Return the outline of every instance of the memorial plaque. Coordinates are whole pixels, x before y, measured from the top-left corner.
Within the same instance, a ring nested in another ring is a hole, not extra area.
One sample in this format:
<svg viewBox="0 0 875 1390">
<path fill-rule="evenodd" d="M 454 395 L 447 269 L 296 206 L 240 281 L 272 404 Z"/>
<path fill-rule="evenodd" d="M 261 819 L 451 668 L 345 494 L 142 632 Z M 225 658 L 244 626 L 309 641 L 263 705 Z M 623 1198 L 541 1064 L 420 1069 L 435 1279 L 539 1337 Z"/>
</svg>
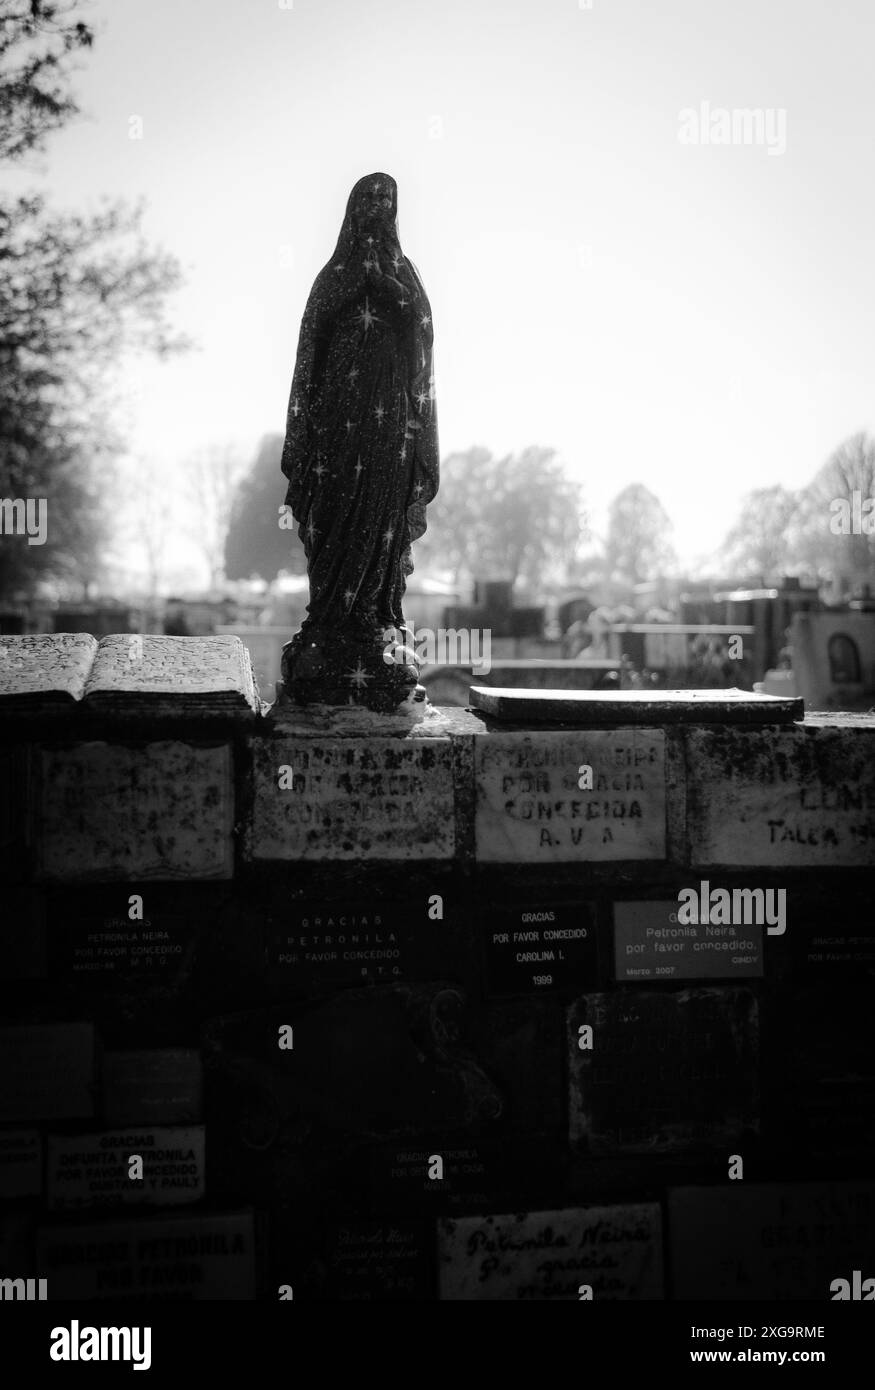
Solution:
<svg viewBox="0 0 875 1390">
<path fill-rule="evenodd" d="M 875 1187 L 871 1183 L 846 1181 L 820 1183 L 751 1185 L 738 1182 L 715 1187 L 684 1187 L 669 1192 L 668 1220 L 675 1299 L 710 1300 L 811 1300 L 820 1304 L 832 1300 L 831 1283 L 840 1277 L 851 1282 L 854 1269 L 863 1271 L 863 1277 L 875 1277 Z"/>
<path fill-rule="evenodd" d="M 41 1194 L 42 1189 L 42 1139 L 38 1130 L 0 1130 L 0 1201 Z"/>
<path fill-rule="evenodd" d="M 663 1299 L 663 1269 L 660 1207 L 655 1203 L 443 1219 L 439 1223 L 440 1295 L 442 1300 L 579 1300 L 581 1285 L 590 1285 L 593 1300 Z"/>
<path fill-rule="evenodd" d="M 678 993 L 606 993 L 584 996 L 568 1010 L 570 1140 L 575 1147 L 587 1144 L 592 1155 L 681 1152 L 688 1149 L 722 1148 L 758 1126 L 758 1005 L 751 990 L 727 989 L 688 990 Z M 581 1050 L 580 1026 L 593 1027 L 592 1050 Z"/>
<path fill-rule="evenodd" d="M 109 1132 L 74 1135 L 50 1135 L 48 1139 L 47 1184 L 49 1209 L 55 1211 L 136 1205 L 179 1205 L 199 1200 L 204 1194 L 205 1131 L 203 1125 L 188 1128 L 160 1127 L 132 1129 L 125 1133 Z M 142 1179 L 130 1177 L 130 1160 L 134 1154 L 142 1158 Z"/>
<path fill-rule="evenodd" d="M 201 1120 L 203 1115 L 203 1069 L 199 1052 L 192 1049 L 155 1049 L 129 1052 L 108 1052 L 104 1053 L 102 1070 L 103 1090 L 102 1118 L 106 1125 L 192 1123 Z"/>
<path fill-rule="evenodd" d="M 248 858 L 256 860 L 441 860 L 451 858 L 455 849 L 452 747 L 450 738 L 409 739 L 377 737 L 362 739 L 259 739 L 252 742 L 254 793 L 252 820 L 248 841 Z"/>
<path fill-rule="evenodd" d="M 41 753 L 39 800 L 39 875 L 54 880 L 214 879 L 232 877 L 234 811 L 231 746 L 195 746 L 178 741 L 162 741 L 136 746 L 91 741 L 71 748 L 44 748 Z"/>
<path fill-rule="evenodd" d="M 476 855 L 479 862 L 549 863 L 631 860 L 660 860 L 666 856 L 665 773 L 665 736 L 662 730 L 636 730 L 483 734 L 475 735 L 476 816 Z M 590 778 L 581 768 L 592 769 L 592 789 L 580 789 Z"/>
<path fill-rule="evenodd" d="M 31 1024 L 0 1028 L 0 1122 L 89 1117 L 93 1115 L 95 1104 L 95 1030 L 89 1022 L 63 1024 Z"/>
<path fill-rule="evenodd" d="M 423 893 L 417 907 L 392 904 L 369 907 L 360 900 L 356 903 L 297 902 L 272 914 L 266 930 L 266 964 L 300 985 L 385 982 L 418 974 L 428 945 L 427 941 L 442 925 L 427 920 L 427 895 Z"/>
<path fill-rule="evenodd" d="M 757 978 L 763 975 L 763 925 L 682 925 L 677 922 L 678 902 L 674 899 L 665 901 L 631 901 L 614 903 L 614 946 L 615 980 L 625 982 L 656 982 L 682 979 Z"/>
<path fill-rule="evenodd" d="M 487 994 L 497 996 L 524 993 L 551 993 L 563 989 L 583 989 L 596 983 L 596 941 L 594 908 L 590 902 L 554 902 L 530 900 L 515 907 L 499 906 L 484 911 L 481 930 L 484 934 Z"/>
<path fill-rule="evenodd" d="M 809 725 L 768 731 L 698 730 L 688 731 L 688 817 L 691 863 L 697 866 L 797 866 L 802 868 L 867 866 L 875 863 L 875 728 L 856 725 L 843 728 Z"/>
<path fill-rule="evenodd" d="M 42 1276 L 48 1278 L 50 1300 L 98 1300 L 102 1299 L 149 1300 L 252 1300 L 255 1296 L 255 1241 L 253 1217 L 249 1210 L 207 1215 L 179 1216 L 40 1228 L 37 1235 L 38 1267 Z"/>
<path fill-rule="evenodd" d="M 863 969 L 871 972 L 875 967 L 875 936 L 871 932 L 861 933 L 855 930 L 830 929 L 821 927 L 809 935 L 805 941 L 805 964 L 819 970 L 837 967 L 854 970 Z"/>
<path fill-rule="evenodd" d="M 843 900 L 838 921 L 835 901 L 806 912 L 806 904 L 790 901 L 788 913 L 792 911 L 793 930 L 774 942 L 769 954 L 778 976 L 832 975 L 834 979 L 870 974 L 875 968 L 875 922 L 871 922 L 870 903 L 843 896 Z"/>
<path fill-rule="evenodd" d="M 521 1205 L 540 1198 L 542 1193 L 555 1190 L 562 1177 L 562 1157 L 554 1134 L 523 1137 L 517 1136 L 449 1144 L 441 1140 L 402 1147 L 381 1147 L 371 1154 L 370 1186 L 384 1202 L 408 1213 L 460 1211 L 480 1211 L 497 1201 Z M 434 1156 L 442 1159 L 442 1177 L 429 1177 L 429 1172 Z"/>
<path fill-rule="evenodd" d="M 440 1205 L 446 1201 L 449 1194 L 465 1194 L 476 1199 L 488 1200 L 486 1195 L 497 1181 L 501 1158 L 488 1144 L 473 1142 L 467 1145 L 447 1144 L 436 1140 L 434 1144 L 383 1149 L 374 1154 L 374 1185 L 380 1190 L 391 1190 L 400 1202 L 422 1203 L 431 1200 Z M 442 1176 L 433 1178 L 428 1175 L 434 1157 L 440 1157 L 442 1165 Z"/>
<path fill-rule="evenodd" d="M 336 1301 L 408 1301 L 428 1298 L 433 1290 L 433 1232 L 425 1223 L 401 1219 L 397 1221 L 370 1221 L 346 1223 L 332 1228 L 329 1234 L 325 1296 Z"/>
<path fill-rule="evenodd" d="M 190 965 L 196 930 L 186 919 L 158 913 L 139 921 L 131 921 L 125 916 L 89 916 L 66 921 L 53 920 L 50 935 L 50 970 L 54 977 L 78 977 L 86 989 L 90 984 L 102 991 L 108 984 L 123 987 L 165 987 L 178 983 L 180 976 Z"/>
</svg>

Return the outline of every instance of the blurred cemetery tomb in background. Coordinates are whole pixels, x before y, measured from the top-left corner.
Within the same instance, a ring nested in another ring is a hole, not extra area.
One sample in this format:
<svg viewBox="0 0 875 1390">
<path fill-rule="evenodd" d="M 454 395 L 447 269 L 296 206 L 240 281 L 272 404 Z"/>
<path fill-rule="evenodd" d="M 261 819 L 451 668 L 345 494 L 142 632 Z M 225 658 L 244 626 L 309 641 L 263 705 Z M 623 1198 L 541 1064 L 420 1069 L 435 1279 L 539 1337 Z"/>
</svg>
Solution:
<svg viewBox="0 0 875 1390">
<path fill-rule="evenodd" d="M 471 685 L 567 689 L 738 688 L 803 697 L 807 709 L 867 709 L 875 697 L 875 602 L 867 595 L 827 604 L 818 589 L 789 576 L 777 587 L 738 588 L 665 580 L 637 585 L 625 602 L 606 603 L 601 585 L 568 585 L 545 591 L 542 603 L 517 603 L 509 580 L 475 579 L 471 603 L 463 603 L 461 587 L 433 575 L 413 573 L 408 586 L 404 613 L 414 633 L 450 634 L 437 662 L 423 665 L 421 680 L 434 704 L 466 707 Z M 90 632 L 95 636 L 137 631 L 180 636 L 237 635 L 247 645 L 263 699 L 274 700 L 283 645 L 304 620 L 308 599 L 307 576 L 282 574 L 270 584 L 238 581 L 204 593 L 181 593 L 147 600 L 135 595 L 127 601 L 98 597 L 77 602 L 35 598 L 0 608 L 0 635 L 47 632 Z M 489 671 L 477 670 L 472 634 L 490 633 Z"/>
<path fill-rule="evenodd" d="M 875 602 L 863 600 L 856 606 L 852 602 L 846 611 L 829 610 L 797 613 L 791 621 L 789 643 L 792 665 L 770 669 L 754 688 L 762 693 L 780 695 L 801 695 L 808 710 L 869 710 L 875 702 Z"/>
</svg>

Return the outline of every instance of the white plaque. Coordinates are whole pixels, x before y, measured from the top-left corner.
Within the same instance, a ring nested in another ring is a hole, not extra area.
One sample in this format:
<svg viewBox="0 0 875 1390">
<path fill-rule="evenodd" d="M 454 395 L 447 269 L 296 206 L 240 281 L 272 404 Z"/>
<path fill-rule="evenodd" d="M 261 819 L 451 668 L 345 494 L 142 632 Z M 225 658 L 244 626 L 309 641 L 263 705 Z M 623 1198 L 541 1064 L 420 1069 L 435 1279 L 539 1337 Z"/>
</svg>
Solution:
<svg viewBox="0 0 875 1390">
<path fill-rule="evenodd" d="M 661 1220 L 659 1204 L 651 1203 L 445 1219 L 439 1223 L 440 1297 L 449 1300 L 581 1300 L 583 1285 L 591 1288 L 592 1300 L 662 1299 L 663 1291 Z"/>
<path fill-rule="evenodd" d="M 478 861 L 538 864 L 601 861 L 660 860 L 666 857 L 665 737 L 663 730 L 620 729 L 479 734 L 475 736 L 476 824 L 476 853 Z"/>
</svg>

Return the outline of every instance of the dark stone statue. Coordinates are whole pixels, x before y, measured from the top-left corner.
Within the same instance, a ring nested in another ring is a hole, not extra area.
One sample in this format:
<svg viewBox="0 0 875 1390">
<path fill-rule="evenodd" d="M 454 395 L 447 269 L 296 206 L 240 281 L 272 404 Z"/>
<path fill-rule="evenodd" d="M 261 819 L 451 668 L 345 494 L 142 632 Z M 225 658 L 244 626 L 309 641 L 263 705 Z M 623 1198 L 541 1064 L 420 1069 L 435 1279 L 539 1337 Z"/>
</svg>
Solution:
<svg viewBox="0 0 875 1390">
<path fill-rule="evenodd" d="M 306 552 L 310 590 L 307 616 L 299 633 L 283 649 L 282 672 L 285 695 L 298 703 L 359 704 L 385 712 L 424 695 L 401 608 L 407 579 L 412 570 L 411 545 L 426 529 L 425 511 L 438 488 L 438 446 L 432 359 L 433 329 L 429 302 L 417 269 L 401 251 L 397 227 L 397 188 L 392 177 L 377 172 L 358 181 L 352 190 L 334 254 L 315 280 L 303 317 L 290 396 L 282 468 L 289 481 L 286 499 Z"/>
</svg>

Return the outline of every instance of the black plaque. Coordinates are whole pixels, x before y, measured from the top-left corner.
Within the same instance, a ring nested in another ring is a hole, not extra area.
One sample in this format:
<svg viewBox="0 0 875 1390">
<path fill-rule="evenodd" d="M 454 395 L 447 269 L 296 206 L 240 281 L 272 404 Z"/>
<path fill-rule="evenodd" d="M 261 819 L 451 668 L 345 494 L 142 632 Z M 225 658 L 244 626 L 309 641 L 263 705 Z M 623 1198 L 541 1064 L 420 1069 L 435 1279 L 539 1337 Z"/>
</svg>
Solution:
<svg viewBox="0 0 875 1390">
<path fill-rule="evenodd" d="M 875 935 L 871 931 L 863 932 L 853 925 L 849 929 L 839 930 L 828 926 L 812 932 L 806 943 L 805 964 L 820 970 L 841 967 L 854 970 L 862 968 L 871 972 L 875 969 Z"/>
<path fill-rule="evenodd" d="M 106 1125 L 151 1124 L 186 1124 L 201 1120 L 203 1111 L 203 1081 L 201 1055 L 194 1049 L 152 1049 L 132 1051 L 104 1052 L 102 1066 L 103 1100 L 102 1117 Z"/>
<path fill-rule="evenodd" d="M 568 1014 L 570 1135 L 573 1147 L 588 1146 L 591 1154 L 665 1153 L 724 1148 L 758 1129 L 759 1107 L 758 1074 L 758 1002 L 752 991 L 741 988 L 711 989 L 703 988 L 674 993 L 605 993 L 588 995 L 574 1003 Z M 592 1048 L 580 1048 L 587 1036 L 579 1031 L 588 1024 L 592 1029 Z"/>
<path fill-rule="evenodd" d="M 483 924 L 487 994 L 494 996 L 553 993 L 562 989 L 584 989 L 596 983 L 596 939 L 594 906 L 588 902 L 548 902 L 526 900 L 515 906 L 499 906 L 486 911 Z"/>
<path fill-rule="evenodd" d="M 329 1233 L 325 1295 L 331 1299 L 341 1301 L 409 1301 L 428 1298 L 433 1293 L 433 1233 L 426 1223 L 402 1219 L 347 1222 L 333 1227 Z"/>
<path fill-rule="evenodd" d="M 561 1181 L 562 1159 L 553 1134 L 522 1138 L 457 1140 L 450 1144 L 438 1139 L 404 1145 L 382 1146 L 371 1153 L 370 1183 L 380 1202 L 391 1202 L 394 1210 L 409 1212 L 479 1212 L 499 1201 L 519 1207 L 539 1201 Z M 432 1178 L 429 1171 L 436 1172 L 434 1158 L 442 1159 L 442 1176 Z"/>
<path fill-rule="evenodd" d="M 266 964 L 273 973 L 298 989 L 392 983 L 429 976 L 439 960 L 446 964 L 448 949 L 451 954 L 456 934 L 453 911 L 445 895 L 441 894 L 440 917 L 428 917 L 429 893 L 417 891 L 415 910 L 409 902 L 367 900 L 332 902 L 310 899 L 283 906 L 272 905 L 265 931 Z"/>
<path fill-rule="evenodd" d="M 115 986 L 164 987 L 176 981 L 189 965 L 196 931 L 184 918 L 162 914 L 156 914 L 141 921 L 132 921 L 122 915 L 80 916 L 69 923 L 54 923 L 50 938 L 50 970 L 53 977 L 74 978 L 85 988 L 103 989 L 108 983 Z"/>
</svg>

